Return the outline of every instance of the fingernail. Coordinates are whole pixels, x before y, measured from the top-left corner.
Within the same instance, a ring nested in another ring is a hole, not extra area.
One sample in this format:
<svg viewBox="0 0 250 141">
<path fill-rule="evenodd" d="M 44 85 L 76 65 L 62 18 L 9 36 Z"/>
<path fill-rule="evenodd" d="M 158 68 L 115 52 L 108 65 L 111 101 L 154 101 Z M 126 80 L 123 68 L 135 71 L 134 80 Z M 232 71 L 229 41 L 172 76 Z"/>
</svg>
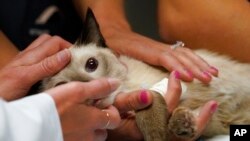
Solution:
<svg viewBox="0 0 250 141">
<path fill-rule="evenodd" d="M 57 57 L 59 61 L 64 63 L 69 61 L 70 57 L 70 53 L 68 49 L 65 49 L 61 51 L 57 54 Z"/>
<path fill-rule="evenodd" d="M 211 110 L 210 108 L 211 112 L 212 113 L 216 112 L 218 105 L 219 104 L 215 103 L 211 105 Z"/>
<path fill-rule="evenodd" d="M 115 78 L 108 78 L 108 81 L 110 85 L 111 89 L 111 91 L 115 91 L 120 85 L 120 80 L 119 80 Z"/>
<path fill-rule="evenodd" d="M 211 77 L 209 73 L 205 71 L 202 72 L 202 77 L 205 78 L 210 78 Z"/>
<path fill-rule="evenodd" d="M 192 78 L 193 78 L 193 73 L 189 70 L 185 70 L 189 77 Z"/>
<path fill-rule="evenodd" d="M 174 75 L 176 79 L 180 79 L 180 73 L 178 71 L 174 71 Z"/>
<path fill-rule="evenodd" d="M 147 104 L 148 102 L 148 98 L 147 91 L 145 90 L 141 90 L 140 95 L 140 99 L 143 104 Z"/>
<path fill-rule="evenodd" d="M 217 77 L 218 75 L 219 70 L 216 68 L 212 66 L 211 65 L 210 69 L 214 75 L 215 74 Z"/>
<path fill-rule="evenodd" d="M 218 72 L 218 69 L 212 66 L 210 68 L 215 71 Z"/>
</svg>

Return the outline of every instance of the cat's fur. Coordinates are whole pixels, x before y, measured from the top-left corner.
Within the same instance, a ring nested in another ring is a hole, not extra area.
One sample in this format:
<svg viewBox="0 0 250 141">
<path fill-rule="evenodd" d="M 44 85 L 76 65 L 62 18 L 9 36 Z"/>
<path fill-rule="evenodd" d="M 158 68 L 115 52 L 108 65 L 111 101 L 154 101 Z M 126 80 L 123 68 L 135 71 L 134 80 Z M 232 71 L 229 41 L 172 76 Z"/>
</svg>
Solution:
<svg viewBox="0 0 250 141">
<path fill-rule="evenodd" d="M 208 62 L 218 68 L 220 72 L 219 77 L 214 77 L 210 84 L 206 85 L 196 80 L 190 83 L 185 83 L 188 89 L 182 96 L 179 106 L 170 118 L 169 123 L 167 121 L 169 117 L 166 117 L 166 107 L 165 102 L 160 95 L 154 95 L 154 101 L 152 106 L 136 113 L 138 126 L 143 133 L 146 141 L 163 141 L 168 140 L 167 138 L 168 134 L 173 133 L 179 137 L 192 138 L 196 132 L 196 126 L 193 120 L 196 115 L 195 112 L 209 100 L 216 100 L 218 103 L 218 109 L 214 114 L 203 135 L 209 137 L 221 134 L 229 134 L 229 124 L 250 124 L 250 65 L 237 62 L 231 60 L 227 57 L 223 56 L 204 50 L 198 50 L 195 52 Z M 104 41 L 92 12 L 88 10 L 86 22 L 87 28 L 87 34 L 82 36 L 70 49 L 72 55 L 72 59 L 69 65 L 53 77 L 48 78 L 43 81 L 43 89 L 48 89 L 54 87 L 59 84 L 74 81 L 88 81 L 102 77 L 112 77 L 121 80 L 122 84 L 111 96 L 103 100 L 101 106 L 105 106 L 111 104 L 119 91 L 129 91 L 141 89 L 141 85 L 145 85 L 151 86 L 169 75 L 169 73 L 146 64 L 140 61 L 122 55 L 117 58 L 110 49 L 105 47 Z M 89 69 L 86 64 L 90 58 L 95 58 L 98 63 L 97 68 L 93 67 Z M 166 129 L 168 125 L 170 132 Z M 185 123 L 189 123 L 187 127 Z"/>
</svg>

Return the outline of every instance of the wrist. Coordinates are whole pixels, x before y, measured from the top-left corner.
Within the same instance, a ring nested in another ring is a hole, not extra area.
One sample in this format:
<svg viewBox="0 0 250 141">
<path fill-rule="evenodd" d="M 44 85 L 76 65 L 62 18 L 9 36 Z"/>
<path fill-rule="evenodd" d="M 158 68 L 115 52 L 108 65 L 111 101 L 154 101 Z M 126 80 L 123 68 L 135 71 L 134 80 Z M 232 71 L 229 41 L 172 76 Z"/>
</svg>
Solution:
<svg viewBox="0 0 250 141">
<path fill-rule="evenodd" d="M 124 31 L 131 31 L 131 29 L 129 24 L 127 21 L 126 16 L 124 10 L 124 4 L 123 0 L 94 0 L 96 1 L 88 0 L 83 0 L 85 1 L 79 0 L 74 0 L 75 7 L 76 7 L 80 15 L 83 20 L 85 19 L 86 13 L 88 8 L 91 8 L 100 27 L 100 29 L 102 33 L 105 36 L 111 34 L 114 32 L 123 30 Z"/>
<path fill-rule="evenodd" d="M 111 33 L 115 31 L 123 32 L 127 31 L 131 31 L 131 28 L 128 22 L 123 8 L 123 4 L 117 4 L 116 6 L 112 6 L 108 5 L 104 6 L 100 4 L 96 4 L 96 5 L 92 7 L 95 17 L 99 25 L 100 29 L 104 35 L 104 37 L 106 33 Z M 111 10 L 106 10 L 109 9 Z"/>
</svg>

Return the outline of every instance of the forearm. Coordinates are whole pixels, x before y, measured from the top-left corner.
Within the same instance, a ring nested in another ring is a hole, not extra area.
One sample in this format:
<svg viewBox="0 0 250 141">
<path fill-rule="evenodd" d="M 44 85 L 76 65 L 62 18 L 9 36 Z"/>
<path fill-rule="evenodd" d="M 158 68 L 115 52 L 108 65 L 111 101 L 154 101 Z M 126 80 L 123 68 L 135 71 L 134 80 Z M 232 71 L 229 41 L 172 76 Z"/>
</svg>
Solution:
<svg viewBox="0 0 250 141">
<path fill-rule="evenodd" d="M 0 31 L 0 49 L 1 47 L 0 56 L 0 68 L 1 68 L 11 60 L 14 56 L 18 54 L 19 51 L 18 50 L 12 42 L 6 37 L 2 31 Z"/>
<path fill-rule="evenodd" d="M 194 49 L 205 48 L 219 53 L 228 55 L 238 60 L 246 62 L 250 62 L 249 52 L 250 50 L 250 38 L 249 40 L 250 32 L 250 26 L 249 28 L 250 20 L 250 15 L 249 2 L 243 0 L 237 1 L 233 0 L 221 1 L 216 1 L 216 2 L 207 0 L 201 1 L 197 0 L 193 0 L 188 3 L 182 0 L 160 0 L 158 6 L 159 10 L 158 12 L 160 32 L 163 39 L 167 42 L 173 42 L 177 40 L 183 40 L 187 46 Z"/>
<path fill-rule="evenodd" d="M 36 140 L 37 141 L 62 141 L 63 139 L 60 121 L 55 104 L 52 98 L 47 94 L 39 94 L 36 95 L 17 100 L 16 101 L 6 102 L 0 99 L 0 127 L 2 134 L 0 132 L 0 140 L 8 140 L 15 141 L 19 140 L 32 141 Z"/>
<path fill-rule="evenodd" d="M 74 3 L 82 19 L 84 20 L 88 8 L 90 8 L 92 9 L 99 24 L 102 32 L 106 32 L 105 28 L 111 28 L 109 27 L 116 28 L 117 28 L 125 30 L 130 30 L 130 27 L 127 21 L 125 14 L 123 4 L 124 6 L 124 4 L 123 0 L 79 0 L 73 0 Z"/>
</svg>

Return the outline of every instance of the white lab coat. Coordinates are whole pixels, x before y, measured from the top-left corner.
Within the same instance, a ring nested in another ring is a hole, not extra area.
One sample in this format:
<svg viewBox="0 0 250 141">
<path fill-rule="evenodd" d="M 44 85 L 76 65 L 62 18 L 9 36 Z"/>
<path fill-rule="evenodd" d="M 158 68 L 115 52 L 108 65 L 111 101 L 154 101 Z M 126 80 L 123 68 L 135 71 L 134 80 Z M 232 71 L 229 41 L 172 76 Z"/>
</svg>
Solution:
<svg viewBox="0 0 250 141">
<path fill-rule="evenodd" d="M 0 141 L 63 141 L 63 139 L 60 122 L 59 118 L 54 101 L 50 95 L 44 93 L 39 94 L 23 98 L 15 101 L 9 102 L 3 101 L 5 100 L 0 99 Z"/>
</svg>

